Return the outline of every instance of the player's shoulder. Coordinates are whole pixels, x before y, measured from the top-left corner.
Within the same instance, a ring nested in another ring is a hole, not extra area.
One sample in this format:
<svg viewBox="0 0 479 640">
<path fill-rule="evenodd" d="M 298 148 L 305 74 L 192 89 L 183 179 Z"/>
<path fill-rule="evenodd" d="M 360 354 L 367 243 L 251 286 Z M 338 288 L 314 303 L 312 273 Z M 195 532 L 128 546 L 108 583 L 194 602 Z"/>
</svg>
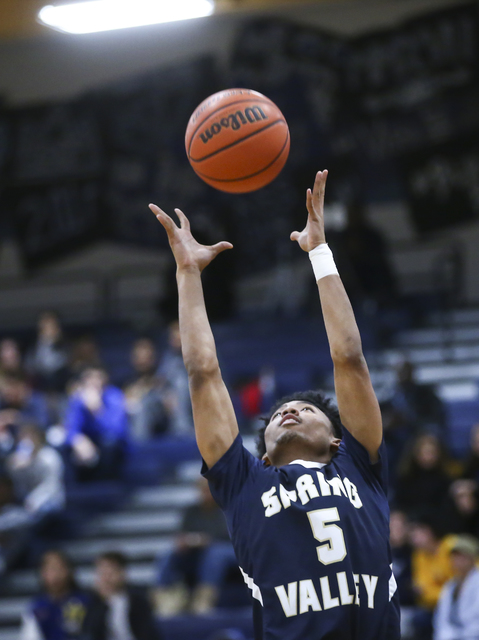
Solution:
<svg viewBox="0 0 479 640">
<path fill-rule="evenodd" d="M 244 442 L 242 437 L 239 433 L 231 445 L 218 460 L 208 469 L 204 463 L 202 470 L 202 475 L 211 481 L 216 481 L 222 478 L 228 478 L 237 483 L 270 474 L 274 472 L 273 468 L 267 467 L 263 460 L 257 457 L 254 452 L 254 447 L 253 443 L 248 441 Z"/>
</svg>

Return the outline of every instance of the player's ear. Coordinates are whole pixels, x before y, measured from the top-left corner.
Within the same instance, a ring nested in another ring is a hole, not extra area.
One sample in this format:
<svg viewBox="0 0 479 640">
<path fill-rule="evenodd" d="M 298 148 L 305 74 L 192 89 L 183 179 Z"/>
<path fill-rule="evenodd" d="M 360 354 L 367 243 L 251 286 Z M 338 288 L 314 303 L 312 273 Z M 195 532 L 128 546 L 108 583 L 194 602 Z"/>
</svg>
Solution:
<svg viewBox="0 0 479 640">
<path fill-rule="evenodd" d="M 339 438 L 333 438 L 331 441 L 330 446 L 330 450 L 332 455 L 334 455 L 338 450 L 341 443 L 341 439 Z"/>
<path fill-rule="evenodd" d="M 266 467 L 272 466 L 272 465 L 267 453 L 265 453 L 262 457 L 262 461 L 264 462 Z"/>
</svg>

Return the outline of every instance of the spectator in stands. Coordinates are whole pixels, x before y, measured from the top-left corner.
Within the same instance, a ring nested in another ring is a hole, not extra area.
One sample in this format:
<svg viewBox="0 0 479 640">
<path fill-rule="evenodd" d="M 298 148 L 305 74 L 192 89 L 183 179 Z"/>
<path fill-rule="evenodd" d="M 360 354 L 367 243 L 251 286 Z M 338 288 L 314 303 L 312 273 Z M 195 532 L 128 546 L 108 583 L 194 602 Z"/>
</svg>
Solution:
<svg viewBox="0 0 479 640">
<path fill-rule="evenodd" d="M 95 341 L 91 336 L 86 335 L 74 341 L 70 356 L 69 368 L 73 376 L 79 376 L 85 369 L 92 368 L 101 367 L 102 365 L 97 343 Z"/>
<path fill-rule="evenodd" d="M 17 341 L 11 338 L 4 338 L 0 343 L 0 376 L 13 374 L 15 375 L 24 373 L 21 352 Z"/>
<path fill-rule="evenodd" d="M 181 350 L 181 341 L 178 321 L 172 321 L 168 328 L 168 347 L 164 354 L 157 371 L 157 375 L 165 380 L 167 387 L 167 391 L 165 395 L 165 401 L 169 409 L 170 419 L 169 432 L 175 435 L 193 434 L 194 430 L 193 428 L 192 411 L 189 390 L 187 373 L 183 362 Z"/>
<path fill-rule="evenodd" d="M 397 420 L 407 427 L 411 433 L 416 433 L 421 430 L 431 431 L 440 437 L 442 436 L 446 425 L 445 410 L 442 402 L 436 394 L 432 385 L 424 384 L 418 384 L 415 380 L 415 369 L 412 363 L 406 360 L 399 366 L 397 385 L 391 402 L 397 413 Z"/>
<path fill-rule="evenodd" d="M 478 488 L 476 482 L 472 480 L 460 479 L 453 482 L 450 487 L 448 495 L 445 501 L 444 508 L 442 512 L 445 528 L 448 533 L 467 534 L 475 536 L 479 536 L 479 509 Z"/>
<path fill-rule="evenodd" d="M 431 385 L 418 384 L 415 380 L 415 373 L 414 366 L 408 361 L 404 361 L 397 370 L 397 380 L 391 396 L 386 402 L 382 403 L 382 410 L 386 441 L 391 473 L 395 475 L 399 461 L 404 451 L 408 441 L 422 431 L 429 431 L 443 439 L 446 423 L 444 406 Z"/>
<path fill-rule="evenodd" d="M 399 596 L 401 606 L 412 606 L 415 601 L 415 595 L 412 584 L 412 570 L 411 566 L 412 550 L 409 539 L 408 521 L 406 515 L 400 511 L 396 510 L 391 512 L 390 517 L 390 540 L 393 564 L 392 568 L 396 580 Z"/>
<path fill-rule="evenodd" d="M 58 550 L 50 550 L 43 554 L 40 564 L 40 580 L 42 588 L 41 593 L 32 599 L 22 617 L 22 625 L 18 640 L 79 640 L 83 639 L 82 628 L 89 599 L 88 595 L 77 587 L 73 573 L 73 568 L 69 559 L 64 553 Z"/>
<path fill-rule="evenodd" d="M 33 390 L 27 378 L 24 374 L 20 373 L 15 374 L 11 373 L 0 378 L 0 414 L 2 414 L 1 421 L 13 425 L 18 425 L 24 422 L 33 422 L 45 430 L 50 425 L 50 417 L 47 403 L 44 396 L 39 392 Z"/>
<path fill-rule="evenodd" d="M 256 434 L 258 427 L 259 416 L 262 414 L 273 404 L 277 397 L 277 392 L 275 371 L 272 366 L 265 366 L 260 369 L 257 375 L 251 376 L 237 382 L 238 414 L 242 431 L 249 431 Z"/>
<path fill-rule="evenodd" d="M 160 640 L 161 636 L 160 631 L 154 619 L 149 601 L 142 591 L 128 586 L 126 578 L 126 559 L 121 553 L 113 552 L 107 552 L 98 557 L 95 564 L 95 591 L 89 604 L 83 627 L 83 640 Z"/>
<path fill-rule="evenodd" d="M 395 501 L 398 508 L 404 511 L 409 515 L 428 510 L 432 513 L 438 513 L 442 506 L 451 481 L 448 471 L 446 455 L 440 440 L 433 433 L 422 433 L 412 443 L 402 462 L 397 482 Z"/>
<path fill-rule="evenodd" d="M 46 444 L 44 431 L 34 424 L 27 424 L 21 428 L 19 440 L 16 449 L 7 460 L 7 469 L 14 483 L 16 495 L 22 502 L 27 512 L 34 515 L 38 518 L 47 513 L 64 508 L 65 494 L 63 475 L 63 462 L 59 453 L 53 448 Z"/>
<path fill-rule="evenodd" d="M 202 478 L 198 481 L 200 492 L 200 501 L 186 509 L 180 532 L 177 536 L 174 550 L 159 561 L 157 581 L 158 588 L 154 594 L 158 612 L 165 616 L 177 614 L 188 609 L 195 613 L 208 613 L 215 605 L 227 570 L 233 566 L 237 567 L 237 562 L 229 538 L 224 516 L 212 497 L 207 481 Z"/>
<path fill-rule="evenodd" d="M 35 386 L 43 391 L 48 392 L 60 393 L 64 392 L 69 375 L 68 361 L 69 357 L 67 347 L 58 315 L 52 311 L 45 311 L 39 316 L 37 328 L 37 337 L 35 345 L 27 357 L 27 367 L 33 377 Z"/>
<path fill-rule="evenodd" d="M 466 535 L 456 536 L 451 551 L 451 560 L 454 576 L 443 588 L 434 617 L 434 640 L 477 640 L 479 636 L 479 570 L 475 564 L 479 555 L 479 542 L 476 538 Z"/>
<path fill-rule="evenodd" d="M 157 360 L 156 348 L 152 340 L 145 338 L 139 338 L 133 345 L 131 353 L 131 363 L 135 371 L 134 377 L 126 383 L 124 389 L 127 411 L 130 418 L 130 433 L 135 440 L 142 441 L 146 440 L 152 436 L 164 433 L 168 428 L 168 414 L 165 406 L 163 381 L 156 376 Z"/>
<path fill-rule="evenodd" d="M 17 426 L 14 423 L 15 413 L 8 410 L 0 411 L 0 474 L 4 473 L 6 460 L 15 448 L 17 440 L 18 430 Z"/>
<path fill-rule="evenodd" d="M 81 481 L 119 479 L 121 475 L 128 439 L 128 419 L 125 407 L 124 393 L 119 389 L 108 384 L 108 375 L 102 367 L 92 367 L 85 370 L 81 375 L 76 389 L 69 400 L 65 418 L 66 443 L 72 453 L 72 461 L 76 469 L 77 479 Z"/>
<path fill-rule="evenodd" d="M 17 504 L 12 479 L 7 475 L 0 475 L 0 522 L 3 522 L 3 530 L 0 531 L 0 576 L 13 565 L 24 549 L 28 539 L 28 535 L 25 529 L 25 513 L 22 507 Z M 10 526 L 4 526 L 8 522 Z"/>
<path fill-rule="evenodd" d="M 467 479 L 470 479 L 474 481 L 479 485 L 479 422 L 472 427 L 470 437 L 470 450 L 464 464 L 464 468 L 462 476 Z"/>
<path fill-rule="evenodd" d="M 450 557 L 450 552 L 453 536 L 442 537 L 442 529 L 438 523 L 438 518 L 423 514 L 410 523 L 410 538 L 413 549 L 411 561 L 412 573 L 412 583 L 415 594 L 416 603 L 419 607 L 414 622 L 417 640 L 428 640 L 432 634 L 432 615 L 439 598 L 442 587 L 452 576 L 452 567 Z"/>
<path fill-rule="evenodd" d="M 4 494 L 0 512 L 0 538 L 2 549 L 1 566 L 6 569 L 13 563 L 27 545 L 30 530 L 41 525 L 47 528 L 49 518 L 64 507 L 65 495 L 63 476 L 63 464 L 60 454 L 50 446 L 46 445 L 44 431 L 35 425 L 22 426 L 18 443 L 14 451 L 6 460 L 6 470 L 13 484 L 15 500 L 12 496 L 8 497 L 8 486 L 4 483 Z"/>
</svg>

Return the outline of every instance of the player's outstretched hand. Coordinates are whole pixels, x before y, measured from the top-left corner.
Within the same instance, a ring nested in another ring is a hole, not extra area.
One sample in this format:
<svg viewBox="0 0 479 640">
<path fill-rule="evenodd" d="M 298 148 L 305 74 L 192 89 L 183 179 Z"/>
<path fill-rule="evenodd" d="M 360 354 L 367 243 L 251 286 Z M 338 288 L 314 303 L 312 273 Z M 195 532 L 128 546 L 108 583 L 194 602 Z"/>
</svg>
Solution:
<svg viewBox="0 0 479 640">
<path fill-rule="evenodd" d="M 150 204 L 149 207 L 166 230 L 170 246 L 179 269 L 198 269 L 202 271 L 217 255 L 223 251 L 234 247 L 230 242 L 223 241 L 211 246 L 202 245 L 197 242 L 192 235 L 190 229 L 190 224 L 185 214 L 179 209 L 174 210 L 180 222 L 180 227 L 162 210 L 154 204 Z"/>
<path fill-rule="evenodd" d="M 291 233 L 290 240 L 297 241 L 303 251 L 309 252 L 320 244 L 326 242 L 324 227 L 324 201 L 325 187 L 328 174 L 327 170 L 317 172 L 312 192 L 311 189 L 307 189 L 306 205 L 308 213 L 307 223 L 302 232 L 295 231 Z"/>
</svg>

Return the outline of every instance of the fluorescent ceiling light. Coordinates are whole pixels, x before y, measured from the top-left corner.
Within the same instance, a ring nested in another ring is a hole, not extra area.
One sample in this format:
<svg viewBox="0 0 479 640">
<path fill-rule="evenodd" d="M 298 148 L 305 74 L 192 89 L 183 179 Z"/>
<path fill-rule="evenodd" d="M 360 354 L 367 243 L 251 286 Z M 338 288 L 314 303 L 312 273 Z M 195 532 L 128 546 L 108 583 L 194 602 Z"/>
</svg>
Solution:
<svg viewBox="0 0 479 640">
<path fill-rule="evenodd" d="M 214 0 L 88 0 L 90 1 L 59 5 L 46 5 L 39 11 L 38 18 L 43 24 L 64 32 L 78 34 L 120 29 L 188 19 L 212 15 L 214 8 Z"/>
</svg>

